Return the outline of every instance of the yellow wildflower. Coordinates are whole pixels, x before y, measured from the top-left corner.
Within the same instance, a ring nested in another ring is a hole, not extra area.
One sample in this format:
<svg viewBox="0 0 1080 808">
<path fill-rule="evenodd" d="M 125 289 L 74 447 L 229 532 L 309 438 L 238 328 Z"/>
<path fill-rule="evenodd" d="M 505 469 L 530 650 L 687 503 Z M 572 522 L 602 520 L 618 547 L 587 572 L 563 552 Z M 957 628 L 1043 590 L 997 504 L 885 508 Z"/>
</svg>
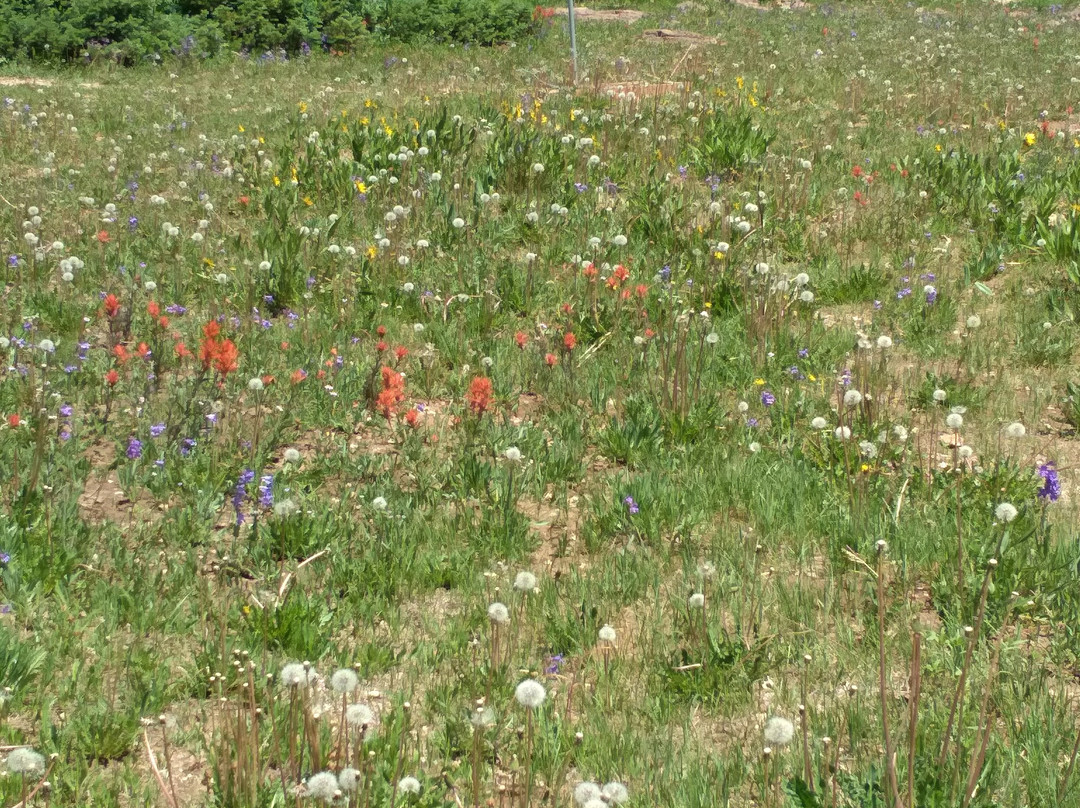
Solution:
<svg viewBox="0 0 1080 808">
<path fill-rule="evenodd" d="M 212 269 L 216 266 L 213 260 L 207 257 L 203 257 L 203 262 L 208 268 Z"/>
<path fill-rule="evenodd" d="M 377 254 L 377 250 L 374 245 L 370 245 L 367 249 L 366 254 L 369 259 L 374 259 Z"/>
<path fill-rule="evenodd" d="M 273 176 L 272 181 L 275 187 L 281 186 L 280 185 L 280 179 L 277 175 Z"/>
<path fill-rule="evenodd" d="M 301 101 L 298 105 L 299 112 L 302 114 L 306 113 L 308 108 L 306 102 Z"/>
<path fill-rule="evenodd" d="M 766 381 L 762 378 L 756 378 L 754 381 L 754 385 L 757 386 L 764 386 Z"/>
<path fill-rule="evenodd" d="M 723 260 L 725 257 L 725 253 L 721 251 L 718 250 L 714 252 L 714 258 L 717 260 Z"/>
<path fill-rule="evenodd" d="M 365 194 L 367 190 L 365 183 L 359 180 L 358 180 L 353 183 L 358 193 Z"/>
<path fill-rule="evenodd" d="M 306 206 L 310 206 L 314 205 L 312 200 L 309 196 L 305 196 L 302 200 Z"/>
<path fill-rule="evenodd" d="M 245 131 L 245 127 L 244 129 L 243 125 L 238 125 L 238 130 L 240 133 L 244 133 Z"/>
<path fill-rule="evenodd" d="M 744 80 L 742 76 L 738 76 L 736 79 L 736 85 L 740 91 L 744 89 L 745 84 Z"/>
<path fill-rule="evenodd" d="M 1037 139 L 1035 133 L 1030 132 L 1024 135 L 1024 142 L 1026 146 L 1030 147 L 1035 145 Z"/>
</svg>

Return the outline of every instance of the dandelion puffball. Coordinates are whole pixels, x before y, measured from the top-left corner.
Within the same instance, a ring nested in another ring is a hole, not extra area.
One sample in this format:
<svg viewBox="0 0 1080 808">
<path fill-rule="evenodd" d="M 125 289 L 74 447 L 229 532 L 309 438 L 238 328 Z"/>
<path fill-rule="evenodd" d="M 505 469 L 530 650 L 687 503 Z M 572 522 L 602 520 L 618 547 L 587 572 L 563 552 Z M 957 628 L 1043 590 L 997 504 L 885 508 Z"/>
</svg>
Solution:
<svg viewBox="0 0 1080 808">
<path fill-rule="evenodd" d="M 973 456 L 974 452 L 972 447 L 965 444 L 960 446 L 958 450 L 958 457 L 963 460 L 969 459 Z"/>
<path fill-rule="evenodd" d="M 504 451 L 504 455 L 507 460 L 512 463 L 517 463 L 521 461 L 522 457 L 521 451 L 515 446 L 511 446 Z"/>
<path fill-rule="evenodd" d="M 851 431 L 849 427 L 845 426 L 838 426 L 834 431 L 834 436 L 839 440 L 847 440 L 851 438 Z"/>
<path fill-rule="evenodd" d="M 975 330 L 981 326 L 981 318 L 977 315 L 970 315 L 966 320 L 966 325 L 969 330 Z"/>
<path fill-rule="evenodd" d="M 859 405 L 863 400 L 863 395 L 857 390 L 852 389 L 845 392 L 843 399 L 845 405 L 849 407 L 854 407 Z"/>
<path fill-rule="evenodd" d="M 385 511 L 388 506 L 387 500 L 381 496 L 376 496 L 372 501 L 372 506 L 375 510 L 380 511 Z"/>
<path fill-rule="evenodd" d="M 398 786 L 399 790 L 404 794 L 419 794 L 421 790 L 421 786 L 419 781 L 417 778 L 410 776 L 406 776 L 399 781 Z"/>
<path fill-rule="evenodd" d="M 43 773 L 45 768 L 44 756 L 26 746 L 13 750 L 8 756 L 5 763 L 6 770 L 12 774 L 36 776 Z"/>
<path fill-rule="evenodd" d="M 532 573 L 527 571 L 521 571 L 516 575 L 513 586 L 514 589 L 521 592 L 531 592 L 536 588 L 537 582 L 536 576 Z"/>
<path fill-rule="evenodd" d="M 527 679 L 519 683 L 515 690 L 515 699 L 524 707 L 531 710 L 539 708 L 546 699 L 546 691 L 543 685 L 539 682 L 533 679 Z"/>
<path fill-rule="evenodd" d="M 819 416 L 812 419 L 811 423 L 811 427 L 815 430 L 823 430 L 827 428 L 828 424 L 827 420 L 820 416 Z"/>
<path fill-rule="evenodd" d="M 508 608 L 503 604 L 499 602 L 495 602 L 490 604 L 487 610 L 487 614 L 490 621 L 497 624 L 506 624 L 510 622 L 510 618 Z"/>
<path fill-rule="evenodd" d="M 300 462 L 301 458 L 300 452 L 294 448 L 287 448 L 283 454 L 283 458 L 286 463 L 294 464 Z"/>
<path fill-rule="evenodd" d="M 314 677 L 314 670 L 300 663 L 293 662 L 285 665 L 281 670 L 279 678 L 282 684 L 290 688 L 312 683 Z"/>
<path fill-rule="evenodd" d="M 600 799 L 602 792 L 600 787 L 595 783 L 586 781 L 578 784 L 573 791 L 573 798 L 576 803 L 583 808 L 586 804 L 594 800 Z"/>
<path fill-rule="evenodd" d="M 348 767 L 341 770 L 338 776 L 338 786 L 342 792 L 348 794 L 356 791 L 358 783 L 359 771 L 354 768 Z"/>
<path fill-rule="evenodd" d="M 598 633 L 599 640 L 609 643 L 614 643 L 616 639 L 616 632 L 612 626 L 606 624 L 602 627 L 601 627 Z"/>
<path fill-rule="evenodd" d="M 609 782 L 603 786 L 601 797 L 603 801 L 609 804 L 621 804 L 627 801 L 629 797 L 626 786 L 619 782 Z"/>
<path fill-rule="evenodd" d="M 963 426 L 963 418 L 960 414 L 954 413 L 950 413 L 945 420 L 946 425 L 949 429 L 958 430 Z"/>
<path fill-rule="evenodd" d="M 346 710 L 346 722 L 350 727 L 357 728 L 366 728 L 374 726 L 376 722 L 376 715 L 370 707 L 363 703 L 355 703 L 348 706 Z"/>
<path fill-rule="evenodd" d="M 692 593 L 688 600 L 688 604 L 690 608 L 697 609 L 703 608 L 705 604 L 705 597 L 703 593 Z"/>
<path fill-rule="evenodd" d="M 332 802 L 340 792 L 339 791 L 338 778 L 330 772 L 321 772 L 310 777 L 306 783 L 306 789 L 309 796 L 315 800 L 326 803 Z"/>
<path fill-rule="evenodd" d="M 766 722 L 763 733 L 764 739 L 769 746 L 784 746 L 791 742 L 794 735 L 794 726 L 790 720 L 777 716 L 773 716 Z"/>
<path fill-rule="evenodd" d="M 933 400 L 940 403 L 945 401 L 947 397 L 947 392 L 944 390 L 939 388 L 934 390 L 932 394 Z"/>
<path fill-rule="evenodd" d="M 997 520 L 1003 523 L 1009 523 L 1015 519 L 1018 514 L 1017 508 L 1010 503 L 1005 502 L 998 505 L 995 510 L 995 516 Z"/>
<path fill-rule="evenodd" d="M 330 684 L 333 691 L 340 694 L 345 694 L 353 692 L 357 687 L 359 682 L 357 674 L 351 669 L 347 668 L 343 668 L 336 671 L 331 677 Z"/>
<path fill-rule="evenodd" d="M 1021 422 L 1012 422 L 1004 429 L 1006 437 L 1016 439 L 1023 438 L 1026 434 L 1026 428 Z"/>
<path fill-rule="evenodd" d="M 893 343 L 892 338 L 886 335 L 882 335 L 877 338 L 877 346 L 882 349 L 887 349 L 892 347 Z"/>
</svg>

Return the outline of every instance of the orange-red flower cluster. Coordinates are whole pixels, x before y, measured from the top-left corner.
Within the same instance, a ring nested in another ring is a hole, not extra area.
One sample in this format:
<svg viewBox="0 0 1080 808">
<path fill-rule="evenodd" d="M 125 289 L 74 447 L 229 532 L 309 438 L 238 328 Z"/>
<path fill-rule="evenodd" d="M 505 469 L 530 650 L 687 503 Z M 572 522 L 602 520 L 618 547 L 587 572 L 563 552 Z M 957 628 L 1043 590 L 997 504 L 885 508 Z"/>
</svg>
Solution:
<svg viewBox="0 0 1080 808">
<path fill-rule="evenodd" d="M 214 370 L 223 378 L 238 368 L 238 350 L 233 342 L 229 338 L 219 339 L 221 326 L 215 321 L 210 321 L 203 327 L 203 337 L 199 350 L 199 359 L 202 363 L 204 370 Z"/>
<path fill-rule="evenodd" d="M 471 381 L 467 396 L 467 402 L 469 409 L 479 416 L 489 409 L 492 401 L 493 392 L 491 379 L 483 376 L 477 376 Z"/>
<path fill-rule="evenodd" d="M 403 375 L 388 366 L 382 366 L 381 373 L 383 388 L 379 393 L 376 400 L 376 408 L 383 416 L 389 420 L 395 408 L 405 397 L 405 383 Z"/>
</svg>

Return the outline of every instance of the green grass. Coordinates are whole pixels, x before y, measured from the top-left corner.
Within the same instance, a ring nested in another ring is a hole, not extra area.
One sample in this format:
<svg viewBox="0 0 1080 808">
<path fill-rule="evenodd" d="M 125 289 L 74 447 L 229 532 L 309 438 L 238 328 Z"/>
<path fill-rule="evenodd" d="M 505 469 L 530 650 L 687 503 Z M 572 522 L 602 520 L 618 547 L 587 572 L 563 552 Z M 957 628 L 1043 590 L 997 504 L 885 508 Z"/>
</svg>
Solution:
<svg viewBox="0 0 1080 808">
<path fill-rule="evenodd" d="M 241 60 L 62 72 L 37 85 L 5 81 L 0 119 L 0 248 L 5 256 L 0 381 L 0 549 L 9 556 L 0 575 L 0 743 L 43 752 L 54 803 L 206 806 L 284 806 L 318 770 L 360 769 L 353 805 L 451 805 L 522 804 L 565 806 L 579 781 L 625 782 L 631 806 L 868 806 L 893 804 L 882 717 L 887 718 L 900 800 L 923 806 L 1080 805 L 1075 687 L 1080 596 L 1075 521 L 1076 204 L 1080 204 L 1074 133 L 1051 139 L 1078 100 L 1072 21 L 1041 7 L 1024 19 L 972 4 L 932 11 L 877 4 L 763 12 L 721 3 L 681 15 L 668 0 L 645 4 L 641 23 L 579 25 L 580 87 L 568 89 L 565 21 L 555 17 L 535 39 L 510 48 L 406 47 L 377 42 L 362 56 L 263 64 Z M 341 699 L 328 682 L 347 666 L 379 720 L 362 744 L 356 726 L 340 741 Z M 724 45 L 652 43 L 640 32 L 676 24 L 722 38 Z M 529 676 L 543 682 L 548 698 L 529 720 L 513 692 Z M 763 755 L 765 718 L 793 720 L 794 740 Z M 309 689 L 279 681 L 287 662 L 307 662 L 318 675 Z M 199 353 L 231 340 L 237 367 L 204 367 Z M 917 722 L 910 736 L 913 637 L 921 638 Z M 1061 500 L 1038 498 L 1045 461 L 1060 470 Z M 21 800 L 23 777 L 0 778 L 5 805 Z M 486 613 L 491 602 L 506 604 L 510 623 L 495 628 Z M 514 589 L 521 570 L 537 575 L 535 592 Z M 952 722 L 949 717 L 961 669 L 967 682 Z M 418 796 L 397 788 L 403 776 L 419 778 Z M 495 715 L 471 724 L 480 704 Z"/>
</svg>

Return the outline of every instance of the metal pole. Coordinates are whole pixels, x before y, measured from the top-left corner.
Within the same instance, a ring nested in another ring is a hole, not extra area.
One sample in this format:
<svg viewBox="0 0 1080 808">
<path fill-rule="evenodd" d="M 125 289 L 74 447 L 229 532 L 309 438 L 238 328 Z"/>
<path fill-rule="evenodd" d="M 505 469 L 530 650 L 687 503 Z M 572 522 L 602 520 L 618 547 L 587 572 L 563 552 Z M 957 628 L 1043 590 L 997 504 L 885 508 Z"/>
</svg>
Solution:
<svg viewBox="0 0 1080 808">
<path fill-rule="evenodd" d="M 574 0 L 567 0 L 568 6 L 569 31 L 570 35 L 570 44 L 572 63 L 572 76 L 574 85 L 576 85 L 578 72 L 577 61 L 575 15 Z"/>
</svg>

